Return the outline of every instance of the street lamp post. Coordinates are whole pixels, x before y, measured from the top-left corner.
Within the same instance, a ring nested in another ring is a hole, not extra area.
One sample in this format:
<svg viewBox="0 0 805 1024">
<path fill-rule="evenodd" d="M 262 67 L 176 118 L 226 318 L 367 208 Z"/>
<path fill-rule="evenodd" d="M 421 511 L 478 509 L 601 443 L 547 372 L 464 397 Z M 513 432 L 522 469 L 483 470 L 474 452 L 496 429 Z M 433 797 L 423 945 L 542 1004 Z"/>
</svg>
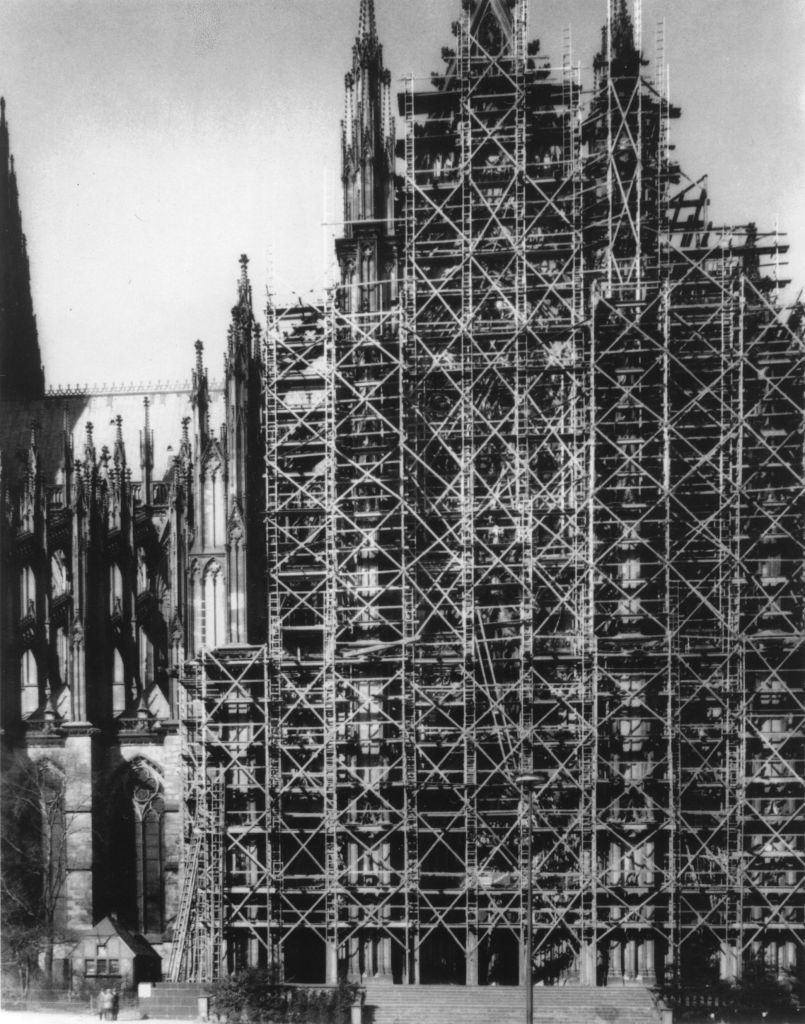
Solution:
<svg viewBox="0 0 805 1024">
<path fill-rule="evenodd" d="M 525 966 L 526 1012 L 526 1024 L 533 1024 L 533 986 L 532 963 L 533 939 L 533 873 L 532 869 L 533 851 L 533 805 L 534 789 L 540 780 L 535 774 L 521 774 L 516 777 L 516 782 L 521 791 L 528 796 L 527 843 L 527 880 Z"/>
</svg>

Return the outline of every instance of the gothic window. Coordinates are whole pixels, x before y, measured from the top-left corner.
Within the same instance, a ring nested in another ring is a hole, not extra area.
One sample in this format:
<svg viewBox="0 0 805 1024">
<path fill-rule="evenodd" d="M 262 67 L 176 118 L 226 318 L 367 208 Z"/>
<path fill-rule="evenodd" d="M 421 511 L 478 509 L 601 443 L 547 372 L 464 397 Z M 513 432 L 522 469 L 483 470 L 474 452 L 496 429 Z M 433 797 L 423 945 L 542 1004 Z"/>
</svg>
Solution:
<svg viewBox="0 0 805 1024">
<path fill-rule="evenodd" d="M 375 603 L 379 594 L 378 579 L 378 568 L 370 566 L 359 570 L 358 577 L 359 586 L 358 590 L 361 603 L 359 619 L 361 625 L 366 627 L 377 621 L 379 613 Z"/>
<path fill-rule="evenodd" d="M 152 764 L 140 757 L 134 760 L 119 778 L 113 805 L 112 839 L 113 843 L 110 871 L 110 892 L 114 894 L 114 909 L 124 925 L 135 931 L 152 934 L 161 932 L 164 926 L 163 903 L 163 836 L 164 792 L 161 776 Z"/>
<path fill-rule="evenodd" d="M 218 465 L 208 468 L 208 474 L 204 481 L 204 536 L 205 546 L 219 548 L 225 546 L 225 529 L 226 525 L 225 498 L 222 476 Z"/>
<path fill-rule="evenodd" d="M 118 715 L 124 711 L 126 706 L 126 690 L 125 669 L 123 659 L 120 651 L 116 646 L 113 650 L 112 695 L 112 710 L 114 715 Z"/>
<path fill-rule="evenodd" d="M 31 566 L 27 565 L 21 569 L 20 576 L 20 617 L 24 618 L 28 616 L 36 618 L 36 581 L 34 572 Z"/>
<path fill-rule="evenodd" d="M 206 567 L 202 583 L 202 600 L 203 632 L 204 644 L 208 647 L 213 648 L 225 642 L 225 594 L 224 579 L 220 564 L 214 561 Z"/>
<path fill-rule="evenodd" d="M 29 716 L 38 709 L 40 701 L 38 668 L 33 651 L 29 649 L 22 654 L 20 670 L 21 674 L 21 693 L 22 715 L 25 717 Z"/>
<path fill-rule="evenodd" d="M 762 583 L 768 585 L 777 584 L 781 578 L 781 559 L 780 555 L 771 555 L 760 562 L 760 574 Z"/>
<path fill-rule="evenodd" d="M 633 589 L 638 586 L 641 580 L 641 564 L 639 558 L 629 558 L 619 564 L 620 585 L 625 589 Z"/>
<path fill-rule="evenodd" d="M 137 548 L 137 590 L 138 594 L 147 592 L 149 590 L 148 579 L 148 572 L 145 554 L 142 548 Z"/>
<path fill-rule="evenodd" d="M 199 651 L 203 644 L 203 594 L 201 584 L 200 567 L 197 561 L 193 560 L 190 565 L 189 578 L 188 612 L 189 614 L 188 633 L 191 640 L 193 651 Z"/>
<path fill-rule="evenodd" d="M 123 578 L 119 567 L 116 563 L 112 563 L 109 568 L 109 611 L 112 616 L 122 616 L 123 612 Z"/>
<path fill-rule="evenodd" d="M 641 612 L 641 602 L 639 598 L 630 597 L 621 599 L 618 603 L 616 610 L 616 615 L 624 623 L 628 623 L 632 624 L 636 622 Z"/>
<path fill-rule="evenodd" d="M 624 752 L 641 750 L 650 732 L 649 722 L 641 719 L 621 719 L 618 724 Z"/>
<path fill-rule="evenodd" d="M 132 796 L 135 814 L 135 840 L 137 859 L 137 894 L 141 930 L 148 932 L 162 930 L 162 820 L 164 809 L 161 783 L 155 771 L 143 759 L 132 764 L 131 775 Z"/>
<path fill-rule="evenodd" d="M 213 511 L 212 543 L 214 547 L 223 547 L 225 543 L 225 522 L 226 518 L 225 511 L 224 491 L 221 476 L 217 473 L 213 475 L 211 482 L 212 492 L 211 498 Z"/>
<path fill-rule="evenodd" d="M 64 685 L 68 684 L 69 680 L 69 670 L 70 658 L 69 641 L 65 627 L 61 626 L 57 628 L 55 636 L 55 650 L 59 681 Z"/>
<path fill-rule="evenodd" d="M 53 554 L 51 558 L 51 590 L 52 598 L 55 599 L 68 592 L 68 588 L 67 569 L 64 552 L 60 550 Z"/>
<path fill-rule="evenodd" d="M 217 547 L 222 547 L 226 544 L 227 510 L 226 492 L 222 478 L 217 491 L 216 500 L 218 507 L 216 518 L 217 529 L 215 542 Z"/>
<path fill-rule="evenodd" d="M 142 685 L 149 685 L 153 680 L 153 647 L 144 629 L 141 627 L 138 628 L 138 646 L 139 678 Z"/>
</svg>

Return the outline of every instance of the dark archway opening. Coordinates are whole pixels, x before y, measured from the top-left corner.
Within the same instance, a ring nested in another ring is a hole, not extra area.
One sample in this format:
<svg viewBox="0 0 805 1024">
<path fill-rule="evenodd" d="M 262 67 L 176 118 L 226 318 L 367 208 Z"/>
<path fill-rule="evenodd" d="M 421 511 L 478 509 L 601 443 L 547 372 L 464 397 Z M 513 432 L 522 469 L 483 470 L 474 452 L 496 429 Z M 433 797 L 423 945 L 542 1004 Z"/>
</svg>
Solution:
<svg viewBox="0 0 805 1024">
<path fill-rule="evenodd" d="M 481 944 L 479 952 L 479 985 L 519 985 L 520 948 L 517 936 L 509 930 L 499 929 L 489 934 Z"/>
<path fill-rule="evenodd" d="M 459 944 L 446 927 L 441 926 L 430 933 L 423 941 L 420 951 L 420 980 L 422 984 L 464 984 L 466 979 L 465 957 Z"/>
<path fill-rule="evenodd" d="M 323 984 L 326 979 L 326 968 L 325 945 L 323 938 L 314 929 L 300 928 L 293 931 L 285 940 L 283 945 L 284 955 L 284 981 L 291 982 L 313 984 Z"/>
</svg>

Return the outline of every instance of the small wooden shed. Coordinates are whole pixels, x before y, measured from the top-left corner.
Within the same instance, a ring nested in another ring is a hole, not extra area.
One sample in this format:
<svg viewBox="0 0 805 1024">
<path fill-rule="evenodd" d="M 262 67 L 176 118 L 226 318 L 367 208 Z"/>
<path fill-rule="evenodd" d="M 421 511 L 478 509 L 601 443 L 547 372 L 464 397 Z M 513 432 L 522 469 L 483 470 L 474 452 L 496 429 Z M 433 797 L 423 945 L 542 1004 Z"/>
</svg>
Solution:
<svg viewBox="0 0 805 1024">
<path fill-rule="evenodd" d="M 111 916 L 107 916 L 78 938 L 71 955 L 71 966 L 74 982 L 83 982 L 91 987 L 129 989 L 136 987 L 141 982 L 153 982 L 161 980 L 161 957 L 141 935 L 129 932 Z"/>
</svg>

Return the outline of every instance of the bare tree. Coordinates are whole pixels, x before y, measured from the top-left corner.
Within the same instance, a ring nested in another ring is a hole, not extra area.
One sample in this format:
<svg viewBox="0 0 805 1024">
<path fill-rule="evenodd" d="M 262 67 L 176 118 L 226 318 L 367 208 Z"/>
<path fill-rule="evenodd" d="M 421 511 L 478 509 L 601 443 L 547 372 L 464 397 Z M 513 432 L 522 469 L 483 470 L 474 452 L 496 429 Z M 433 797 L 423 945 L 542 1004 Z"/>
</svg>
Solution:
<svg viewBox="0 0 805 1024">
<path fill-rule="evenodd" d="M 33 762 L 21 756 L 2 774 L 2 831 L 0 838 L 2 869 L 0 876 L 0 916 L 2 920 L 3 967 L 16 969 L 22 991 L 26 993 L 41 960 L 46 983 L 53 983 L 54 946 L 62 938 L 63 916 L 61 911 L 70 864 L 71 838 L 81 826 L 79 819 L 87 808 L 71 794 L 72 807 L 67 807 L 67 774 L 64 767 L 46 758 Z"/>
</svg>

